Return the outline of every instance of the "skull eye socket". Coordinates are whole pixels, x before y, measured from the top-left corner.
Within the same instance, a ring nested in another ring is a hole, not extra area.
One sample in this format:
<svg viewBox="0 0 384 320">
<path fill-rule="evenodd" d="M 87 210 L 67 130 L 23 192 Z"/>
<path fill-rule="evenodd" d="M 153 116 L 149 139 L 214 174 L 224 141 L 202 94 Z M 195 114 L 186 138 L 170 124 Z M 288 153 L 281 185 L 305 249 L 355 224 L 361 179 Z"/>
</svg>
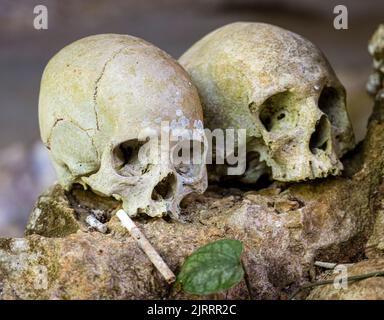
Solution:
<svg viewBox="0 0 384 320">
<path fill-rule="evenodd" d="M 135 161 L 135 151 L 137 150 L 137 146 L 138 146 L 137 140 L 133 141 L 128 141 L 121 144 L 116 147 L 114 151 L 115 159 L 115 165 L 117 169 L 122 167 Z"/>
<path fill-rule="evenodd" d="M 286 91 L 286 92 L 279 93 L 267 99 L 260 107 L 259 118 L 261 122 L 267 131 L 283 130 L 286 129 L 292 125 L 291 117 L 289 117 L 290 113 L 288 113 L 287 108 L 290 102 L 293 98 L 290 92 Z M 254 108 L 251 103 L 250 109 L 253 113 Z"/>
<path fill-rule="evenodd" d="M 119 157 L 124 165 L 128 164 L 132 159 L 133 153 L 133 148 L 130 146 L 128 146 L 123 144 L 119 146 Z"/>
<path fill-rule="evenodd" d="M 139 153 L 140 149 L 147 141 L 138 141 L 137 139 L 133 139 L 122 143 L 115 147 L 113 154 L 113 161 L 114 167 L 116 171 L 119 175 L 126 176 L 131 176 L 135 175 L 142 174 L 148 171 L 148 167 L 145 163 L 141 163 L 139 157 Z"/>
<path fill-rule="evenodd" d="M 340 110 L 344 108 L 344 97 L 339 91 L 332 87 L 324 87 L 319 97 L 318 104 L 319 109 L 324 112 L 327 116 L 332 125 L 339 127 Z"/>
</svg>

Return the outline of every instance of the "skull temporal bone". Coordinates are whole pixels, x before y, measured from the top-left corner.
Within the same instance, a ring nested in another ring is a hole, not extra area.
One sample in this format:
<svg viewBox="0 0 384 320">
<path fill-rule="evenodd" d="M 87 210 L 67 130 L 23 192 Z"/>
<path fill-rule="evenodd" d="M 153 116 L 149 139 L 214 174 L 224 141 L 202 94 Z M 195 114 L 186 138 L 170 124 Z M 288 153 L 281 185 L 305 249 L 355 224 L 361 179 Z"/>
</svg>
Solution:
<svg viewBox="0 0 384 320">
<path fill-rule="evenodd" d="M 189 73 L 200 94 L 203 106 L 205 125 L 212 130 L 216 128 L 247 129 L 247 169 L 244 175 L 238 178 L 245 183 L 254 183 L 266 170 L 266 166 L 270 168 L 273 179 L 283 181 L 297 181 L 339 174 L 343 167 L 338 158 L 354 146 L 354 136 L 345 105 L 345 91 L 323 54 L 311 43 L 298 35 L 275 26 L 261 23 L 233 23 L 210 33 L 191 47 L 179 60 Z M 217 168 L 211 177 L 218 181 L 225 174 Z"/>
<path fill-rule="evenodd" d="M 123 208 L 132 216 L 141 211 L 151 216 L 159 216 L 167 212 L 177 219 L 179 211 L 179 204 L 184 196 L 194 191 L 203 192 L 207 186 L 205 165 L 190 164 L 190 170 L 180 170 L 170 161 L 160 162 L 152 158 L 153 153 L 148 152 L 144 162 L 138 157 L 138 153 L 153 146 L 160 138 L 162 122 L 170 122 L 182 117 L 185 129 L 193 129 L 193 123 L 202 121 L 202 110 L 197 92 L 183 68 L 163 51 L 138 38 L 122 35 L 107 34 L 88 37 L 73 43 L 63 49 L 51 59 L 44 72 L 41 85 L 39 107 L 39 114 L 41 137 L 48 149 L 60 183 L 67 189 L 76 183 L 91 187 L 93 191 L 105 196 L 112 196 L 123 201 Z M 148 130 L 157 138 L 142 142 L 139 135 Z M 168 157 L 161 158 L 171 160 L 172 148 Z"/>
</svg>

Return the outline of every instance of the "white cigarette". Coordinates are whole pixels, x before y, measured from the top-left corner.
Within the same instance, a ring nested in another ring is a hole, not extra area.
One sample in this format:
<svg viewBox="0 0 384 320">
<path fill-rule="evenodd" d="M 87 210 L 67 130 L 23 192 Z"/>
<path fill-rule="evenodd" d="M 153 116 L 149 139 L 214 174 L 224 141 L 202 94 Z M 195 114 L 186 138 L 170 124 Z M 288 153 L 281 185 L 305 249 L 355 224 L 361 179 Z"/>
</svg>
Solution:
<svg viewBox="0 0 384 320">
<path fill-rule="evenodd" d="M 119 219 L 124 227 L 130 232 L 131 236 L 135 239 L 139 246 L 144 252 L 157 269 L 162 275 L 168 283 L 173 283 L 176 278 L 174 274 L 158 253 L 140 230 L 133 221 L 127 214 L 124 210 L 120 209 L 116 214 Z"/>
</svg>

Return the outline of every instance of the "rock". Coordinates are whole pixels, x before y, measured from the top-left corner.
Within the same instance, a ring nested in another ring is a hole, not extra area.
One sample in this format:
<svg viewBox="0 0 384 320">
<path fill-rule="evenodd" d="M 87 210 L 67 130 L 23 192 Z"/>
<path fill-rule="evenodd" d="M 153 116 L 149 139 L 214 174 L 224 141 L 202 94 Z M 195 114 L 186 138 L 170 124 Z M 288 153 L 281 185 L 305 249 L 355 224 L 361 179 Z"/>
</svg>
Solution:
<svg viewBox="0 0 384 320">
<path fill-rule="evenodd" d="M 25 235 L 37 234 L 46 237 L 64 237 L 81 229 L 84 231 L 89 227 L 85 222 L 87 216 L 91 213 L 103 222 L 110 217 L 111 212 L 119 205 L 117 201 L 111 198 L 104 198 L 96 196 L 94 193 L 85 191 L 81 188 L 74 188 L 71 193 L 66 193 L 60 185 L 55 185 L 40 196 L 32 212 L 28 223 L 26 227 Z"/>
<path fill-rule="evenodd" d="M 373 121 L 384 122 L 384 44 L 384 24 L 381 24 L 373 36 L 369 45 L 369 50 L 374 59 L 374 70 L 373 75 L 377 75 L 380 79 L 376 87 L 376 91 L 371 92 L 375 97 L 375 105 L 371 118 Z M 384 182 L 382 182 L 380 186 L 375 190 L 374 195 L 373 208 L 377 213 L 374 229 L 366 245 L 365 253 L 367 257 L 372 258 L 384 257 Z M 371 79 L 369 79 L 368 84 L 370 83 Z"/>
<path fill-rule="evenodd" d="M 64 237 L 77 231 L 80 227 L 78 222 L 77 222 L 74 209 L 70 207 L 70 202 L 66 197 L 63 189 L 57 185 L 55 185 L 40 196 L 36 205 L 32 212 L 25 231 L 25 235 L 36 234 L 47 237 Z"/>
<path fill-rule="evenodd" d="M 308 296 L 307 299 L 312 300 L 384 300 L 384 277 L 372 277 L 365 279 L 348 283 L 347 288 L 335 288 L 334 284 L 328 285 L 320 286 L 313 289 Z M 378 271 L 384 272 L 384 258 L 379 259 L 371 259 L 357 263 L 347 268 L 347 275 L 348 277 L 366 274 Z M 335 275 L 326 277 L 326 279 L 334 279 Z"/>
<path fill-rule="evenodd" d="M 375 258 L 384 257 L 384 182 L 379 187 L 375 196 L 376 201 L 375 204 L 375 210 L 377 211 L 377 215 L 373 231 L 366 245 L 365 253 L 368 258 Z"/>
</svg>

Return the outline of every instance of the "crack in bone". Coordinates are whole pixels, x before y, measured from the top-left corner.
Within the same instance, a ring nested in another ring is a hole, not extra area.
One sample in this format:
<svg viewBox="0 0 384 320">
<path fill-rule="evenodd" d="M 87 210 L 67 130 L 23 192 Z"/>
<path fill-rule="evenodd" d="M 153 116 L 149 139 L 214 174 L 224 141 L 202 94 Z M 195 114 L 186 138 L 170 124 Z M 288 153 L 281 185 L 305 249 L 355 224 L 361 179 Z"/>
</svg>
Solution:
<svg viewBox="0 0 384 320">
<path fill-rule="evenodd" d="M 95 83 L 95 87 L 93 97 L 94 107 L 93 105 L 95 116 L 96 122 L 96 126 L 97 130 L 100 130 L 99 123 L 99 121 L 97 109 L 97 99 L 99 87 L 99 84 L 101 80 L 105 73 L 105 71 L 109 63 L 110 63 L 124 50 L 128 48 L 128 47 L 125 46 L 114 52 L 110 58 L 109 57 L 103 66 L 103 67 L 100 74 Z"/>
<path fill-rule="evenodd" d="M 64 119 L 63 118 L 60 118 L 56 119 L 50 131 L 46 142 L 45 145 L 48 150 L 51 150 L 51 140 L 53 132 L 54 129 L 59 122 L 64 121 Z"/>
<path fill-rule="evenodd" d="M 92 129 L 86 129 L 82 128 L 79 124 L 74 121 L 65 119 L 63 118 L 60 118 L 56 119 L 51 129 L 46 143 L 44 144 L 49 151 L 51 150 L 51 141 L 54 128 L 60 123 L 60 122 L 65 121 L 69 122 L 85 133 L 89 138 L 93 147 L 94 147 L 98 160 L 100 157 L 100 155 L 92 136 L 87 132 L 91 130 Z"/>
</svg>

